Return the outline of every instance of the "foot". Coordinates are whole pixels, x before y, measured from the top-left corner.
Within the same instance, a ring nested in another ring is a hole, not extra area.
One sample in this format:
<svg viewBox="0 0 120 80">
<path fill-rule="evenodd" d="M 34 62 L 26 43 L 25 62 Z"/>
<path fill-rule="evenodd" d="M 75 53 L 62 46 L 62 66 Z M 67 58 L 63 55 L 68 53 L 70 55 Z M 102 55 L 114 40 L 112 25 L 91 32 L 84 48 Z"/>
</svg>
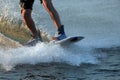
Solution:
<svg viewBox="0 0 120 80">
<path fill-rule="evenodd" d="M 66 38 L 66 35 L 64 34 L 60 34 L 60 35 L 53 37 L 52 36 L 52 40 L 61 40 Z"/>
<path fill-rule="evenodd" d="M 38 36 L 36 37 L 32 36 L 33 38 L 28 41 L 27 44 L 28 45 L 33 46 L 37 44 L 39 42 L 43 42 L 41 35 L 40 30 L 36 30 L 38 31 Z"/>
<path fill-rule="evenodd" d="M 66 38 L 66 36 L 64 30 L 64 25 L 62 25 L 58 28 L 58 32 L 56 37 L 52 37 L 53 40 L 61 40 Z"/>
</svg>

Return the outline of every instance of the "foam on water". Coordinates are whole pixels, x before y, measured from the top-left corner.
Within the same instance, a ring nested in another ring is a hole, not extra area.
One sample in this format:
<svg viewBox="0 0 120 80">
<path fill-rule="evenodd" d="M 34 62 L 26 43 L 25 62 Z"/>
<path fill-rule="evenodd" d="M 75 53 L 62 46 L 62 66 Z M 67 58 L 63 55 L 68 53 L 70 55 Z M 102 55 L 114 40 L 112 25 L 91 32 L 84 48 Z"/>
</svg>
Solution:
<svg viewBox="0 0 120 80">
<path fill-rule="evenodd" d="M 82 63 L 87 63 L 96 64 L 98 62 L 96 58 L 98 58 L 94 56 L 94 51 L 89 48 L 87 49 L 86 47 L 85 49 L 80 47 L 76 45 L 67 47 L 63 47 L 59 45 L 54 45 L 51 43 L 47 44 L 41 43 L 37 44 L 36 46 L 32 47 L 23 47 L 19 48 L 6 51 L 0 51 L 0 64 L 4 69 L 9 70 L 13 68 L 14 66 L 22 64 L 32 64 L 45 63 L 56 62 L 67 63 L 67 64 L 79 66 Z"/>
</svg>

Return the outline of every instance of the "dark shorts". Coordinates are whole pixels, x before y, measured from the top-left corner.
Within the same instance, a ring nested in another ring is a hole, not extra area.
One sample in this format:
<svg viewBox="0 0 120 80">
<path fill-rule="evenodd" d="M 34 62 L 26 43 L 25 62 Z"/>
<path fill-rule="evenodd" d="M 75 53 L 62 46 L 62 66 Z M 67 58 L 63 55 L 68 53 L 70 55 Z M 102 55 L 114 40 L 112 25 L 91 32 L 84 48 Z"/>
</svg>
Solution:
<svg viewBox="0 0 120 80">
<path fill-rule="evenodd" d="M 31 9 L 31 11 L 33 6 L 34 0 L 20 0 L 20 7 L 23 9 Z M 41 2 L 42 4 L 42 0 L 40 0 Z"/>
</svg>

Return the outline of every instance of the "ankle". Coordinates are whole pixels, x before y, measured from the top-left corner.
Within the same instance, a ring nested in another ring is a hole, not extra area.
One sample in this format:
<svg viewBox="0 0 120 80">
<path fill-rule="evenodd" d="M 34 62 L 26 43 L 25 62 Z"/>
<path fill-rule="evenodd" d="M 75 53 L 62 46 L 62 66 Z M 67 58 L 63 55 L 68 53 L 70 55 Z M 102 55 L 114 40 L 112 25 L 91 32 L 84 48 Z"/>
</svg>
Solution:
<svg viewBox="0 0 120 80">
<path fill-rule="evenodd" d="M 31 37 L 36 38 L 34 39 L 39 38 L 40 33 L 39 35 L 38 31 L 36 34 L 31 34 Z"/>
<path fill-rule="evenodd" d="M 64 25 L 61 25 L 58 29 L 58 34 L 65 34 L 64 27 Z"/>
</svg>

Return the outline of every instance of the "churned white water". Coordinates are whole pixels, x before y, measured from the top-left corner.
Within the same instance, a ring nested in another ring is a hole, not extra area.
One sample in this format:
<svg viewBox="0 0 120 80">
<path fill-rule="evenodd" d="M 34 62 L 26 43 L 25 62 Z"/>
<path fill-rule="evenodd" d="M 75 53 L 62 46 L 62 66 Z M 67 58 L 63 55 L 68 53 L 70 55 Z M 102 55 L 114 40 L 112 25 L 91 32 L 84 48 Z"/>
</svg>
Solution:
<svg viewBox="0 0 120 80">
<path fill-rule="evenodd" d="M 92 50 L 90 49 L 79 48 L 81 47 L 79 46 L 73 45 L 68 47 L 64 47 L 64 49 L 62 46 L 58 45 L 53 45 L 52 43 L 48 44 L 40 43 L 35 46 L 31 47 L 23 47 L 15 49 L 13 49 L 6 51 L 0 51 L 0 63 L 4 69 L 9 70 L 17 65 L 24 64 L 32 64 L 34 65 L 40 63 L 44 63 L 57 62 L 66 63 L 72 65 L 78 66 L 82 63 L 87 63 L 96 64 L 98 62 L 96 58 L 93 54 L 94 54 Z"/>
</svg>

